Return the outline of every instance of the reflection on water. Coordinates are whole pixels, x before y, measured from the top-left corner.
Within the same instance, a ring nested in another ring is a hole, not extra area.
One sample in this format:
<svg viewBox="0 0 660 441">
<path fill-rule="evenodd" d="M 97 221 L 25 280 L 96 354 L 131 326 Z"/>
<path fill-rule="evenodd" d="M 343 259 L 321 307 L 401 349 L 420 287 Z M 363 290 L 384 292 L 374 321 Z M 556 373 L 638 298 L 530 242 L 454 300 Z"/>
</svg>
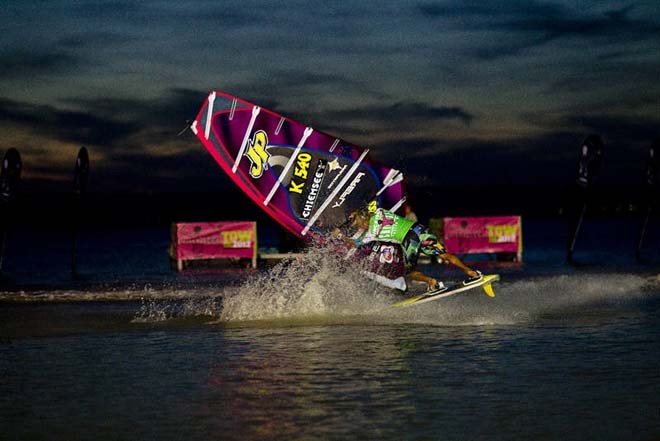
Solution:
<svg viewBox="0 0 660 441">
<path fill-rule="evenodd" d="M 519 439 L 567 437 L 571 439 L 629 439 L 631 434 L 660 435 L 660 370 L 658 364 L 660 344 L 660 305 L 657 296 L 634 301 L 593 304 L 588 317 L 570 308 L 518 324 L 442 326 L 425 323 L 386 323 L 391 318 L 352 320 L 341 323 L 287 320 L 211 324 L 207 316 L 177 317 L 158 322 L 135 322 L 140 303 L 79 305 L 65 304 L 15 306 L 10 319 L 34 326 L 53 319 L 57 332 L 12 337 L 5 332 L 1 345 L 0 413 L 6 423 L 0 429 L 3 439 L 397 439 L 478 439 Z M 69 317 L 68 332 L 64 332 L 63 317 Z"/>
</svg>

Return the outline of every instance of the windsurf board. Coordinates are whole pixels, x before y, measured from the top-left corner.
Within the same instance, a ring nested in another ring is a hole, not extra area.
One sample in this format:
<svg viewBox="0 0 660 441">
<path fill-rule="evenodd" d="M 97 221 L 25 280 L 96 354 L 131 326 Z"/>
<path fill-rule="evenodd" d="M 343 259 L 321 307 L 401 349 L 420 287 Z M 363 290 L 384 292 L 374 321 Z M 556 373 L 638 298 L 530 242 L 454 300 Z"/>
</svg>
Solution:
<svg viewBox="0 0 660 441">
<path fill-rule="evenodd" d="M 494 292 L 491 284 L 499 280 L 499 275 L 495 274 L 491 275 L 484 275 L 482 279 L 476 282 L 466 285 L 461 282 L 449 288 L 448 290 L 436 293 L 430 292 L 409 298 L 393 304 L 390 306 L 397 307 L 407 307 L 441 299 L 480 287 L 484 289 L 485 293 L 490 297 L 494 297 Z"/>
</svg>

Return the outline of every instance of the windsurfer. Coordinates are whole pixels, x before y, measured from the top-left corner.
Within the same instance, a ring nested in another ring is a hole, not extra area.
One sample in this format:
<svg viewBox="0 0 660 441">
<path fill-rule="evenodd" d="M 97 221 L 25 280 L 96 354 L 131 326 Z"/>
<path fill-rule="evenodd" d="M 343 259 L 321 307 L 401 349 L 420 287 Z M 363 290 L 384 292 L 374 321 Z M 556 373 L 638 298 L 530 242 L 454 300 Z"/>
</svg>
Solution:
<svg viewBox="0 0 660 441">
<path fill-rule="evenodd" d="M 430 233 L 426 227 L 419 223 L 410 220 L 383 209 L 377 209 L 372 215 L 366 210 L 359 210 L 350 214 L 349 220 L 357 232 L 353 236 L 352 245 L 357 247 L 375 241 L 394 243 L 402 246 L 407 274 L 413 280 L 424 282 L 428 285 L 429 291 L 447 289 L 443 283 L 415 268 L 420 253 L 431 256 L 437 256 L 444 261 L 450 263 L 464 271 L 468 277 L 463 283 L 467 285 L 478 281 L 482 278 L 482 274 L 466 265 L 456 256 L 447 251 L 434 234 Z M 339 230 L 335 230 L 335 236 L 340 235 Z"/>
</svg>

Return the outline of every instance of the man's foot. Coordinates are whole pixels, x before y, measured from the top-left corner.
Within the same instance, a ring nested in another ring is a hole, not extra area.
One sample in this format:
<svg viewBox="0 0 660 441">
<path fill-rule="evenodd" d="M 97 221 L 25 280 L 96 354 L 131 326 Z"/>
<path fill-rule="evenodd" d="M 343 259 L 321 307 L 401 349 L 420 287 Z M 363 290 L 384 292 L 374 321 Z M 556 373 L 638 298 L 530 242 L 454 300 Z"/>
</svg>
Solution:
<svg viewBox="0 0 660 441">
<path fill-rule="evenodd" d="M 444 285 L 444 283 L 439 281 L 434 289 L 429 288 L 425 294 L 426 295 L 432 295 L 441 293 L 448 290 L 448 287 Z"/>
<path fill-rule="evenodd" d="M 483 277 L 482 273 L 480 271 L 476 271 L 477 275 L 478 276 L 470 277 L 469 277 L 462 282 L 464 286 L 466 286 L 477 282 L 481 280 Z"/>
</svg>

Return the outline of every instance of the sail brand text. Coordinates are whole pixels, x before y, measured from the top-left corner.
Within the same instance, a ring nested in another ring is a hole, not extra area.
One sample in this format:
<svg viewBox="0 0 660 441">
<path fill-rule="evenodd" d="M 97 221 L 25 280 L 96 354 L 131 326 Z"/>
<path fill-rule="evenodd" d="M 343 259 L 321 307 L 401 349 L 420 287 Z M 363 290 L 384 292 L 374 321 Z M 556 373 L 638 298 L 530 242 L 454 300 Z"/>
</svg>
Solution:
<svg viewBox="0 0 660 441">
<path fill-rule="evenodd" d="M 302 213 L 302 217 L 306 219 L 311 215 L 311 211 L 313 210 L 325 175 L 326 166 L 327 162 L 323 160 L 319 160 L 314 176 L 313 180 L 308 193 L 306 199 Z"/>
<path fill-rule="evenodd" d="M 339 162 L 336 157 L 335 159 L 328 164 L 329 166 L 329 172 L 331 172 L 335 170 L 340 170 L 328 186 L 327 189 L 332 189 L 335 184 L 343 174 L 347 167 L 346 163 L 343 166 L 339 164 Z"/>
<path fill-rule="evenodd" d="M 267 151 L 268 139 L 267 134 L 262 130 L 255 132 L 251 140 L 248 141 L 248 146 L 244 155 L 247 156 L 251 163 L 251 166 L 249 172 L 250 176 L 254 178 L 260 178 L 268 167 L 268 161 L 270 157 L 270 153 Z"/>
<path fill-rule="evenodd" d="M 302 194 L 303 189 L 307 180 L 309 167 L 312 156 L 308 153 L 300 153 L 296 159 L 296 164 L 294 168 L 294 176 L 303 180 L 298 182 L 292 177 L 290 184 L 289 191 L 295 193 Z"/>
<path fill-rule="evenodd" d="M 352 193 L 360 182 L 365 173 L 360 172 L 353 180 L 350 184 L 344 191 L 341 195 L 339 199 L 333 204 L 333 208 L 340 207 L 344 203 L 346 198 Z"/>
</svg>

